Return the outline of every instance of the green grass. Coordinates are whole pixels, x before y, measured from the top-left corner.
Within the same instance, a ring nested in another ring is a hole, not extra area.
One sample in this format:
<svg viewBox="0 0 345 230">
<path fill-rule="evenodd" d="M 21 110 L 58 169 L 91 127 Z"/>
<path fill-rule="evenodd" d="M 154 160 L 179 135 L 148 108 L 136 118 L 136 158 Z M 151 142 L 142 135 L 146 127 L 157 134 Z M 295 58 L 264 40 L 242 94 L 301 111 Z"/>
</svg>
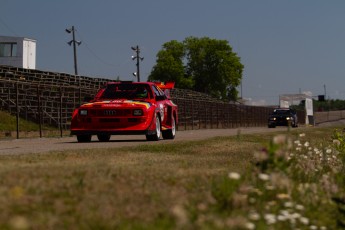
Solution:
<svg viewBox="0 0 345 230">
<path fill-rule="evenodd" d="M 332 229 L 338 228 L 337 221 L 343 218 L 338 209 L 344 196 L 344 172 L 342 158 L 344 149 L 333 146 L 334 128 L 298 128 L 291 131 L 261 135 L 243 135 L 214 138 L 202 141 L 178 142 L 161 145 L 143 145 L 135 147 L 89 150 L 75 150 L 42 154 L 0 156 L 0 229 L 255 229 L 294 229 L 310 229 L 314 227 Z M 322 157 L 315 157 L 315 147 L 322 152 Z M 339 140 L 343 137 L 341 132 L 337 132 Z M 340 202 L 333 202 L 334 197 L 338 198 Z M 334 152 L 328 154 L 328 148 Z M 237 179 L 231 175 L 240 175 Z"/>
<path fill-rule="evenodd" d="M 15 132 L 17 129 L 16 120 L 16 116 L 12 115 L 7 112 L 3 111 L 0 110 L 0 138 L 6 137 L 10 137 L 15 134 L 11 134 L 11 132 Z M 19 119 L 19 123 L 18 127 L 20 132 L 21 132 L 21 137 L 38 137 L 39 135 L 39 124 L 20 118 Z M 46 132 L 45 134 L 46 136 L 50 136 L 59 135 L 59 132 L 57 128 L 46 125 L 42 125 L 42 131 Z"/>
<path fill-rule="evenodd" d="M 8 113 L 0 110 L 0 131 L 15 131 L 16 129 L 16 117 L 11 115 Z M 19 119 L 19 127 L 24 131 L 38 131 L 39 129 L 39 128 L 38 124 L 24 120 L 25 119 Z"/>
</svg>

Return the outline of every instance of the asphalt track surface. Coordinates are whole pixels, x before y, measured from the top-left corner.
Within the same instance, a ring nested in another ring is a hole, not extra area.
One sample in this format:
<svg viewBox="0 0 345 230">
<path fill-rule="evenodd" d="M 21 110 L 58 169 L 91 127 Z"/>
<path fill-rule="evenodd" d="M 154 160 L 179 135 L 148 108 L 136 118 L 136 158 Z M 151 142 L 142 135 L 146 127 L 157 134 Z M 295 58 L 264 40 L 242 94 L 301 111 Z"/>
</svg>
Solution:
<svg viewBox="0 0 345 230">
<path fill-rule="evenodd" d="M 96 136 L 92 136 L 92 141 L 88 143 L 78 143 L 75 136 L 58 138 L 29 138 L 5 140 L 0 140 L 0 155 L 28 154 L 33 153 L 40 153 L 59 152 L 67 150 L 98 149 L 96 148 L 117 148 L 127 146 L 136 146 L 146 144 L 158 145 L 184 141 L 200 140 L 220 136 L 231 136 L 239 134 L 254 134 L 261 133 L 263 134 L 269 132 L 282 131 L 287 130 L 287 127 L 279 127 L 272 129 L 265 127 L 257 127 L 253 128 L 220 129 L 218 129 L 186 130 L 188 131 L 177 131 L 176 136 L 174 140 L 164 140 L 162 139 L 158 141 L 146 141 L 145 135 L 116 135 L 112 136 L 109 142 L 99 142 Z"/>
</svg>

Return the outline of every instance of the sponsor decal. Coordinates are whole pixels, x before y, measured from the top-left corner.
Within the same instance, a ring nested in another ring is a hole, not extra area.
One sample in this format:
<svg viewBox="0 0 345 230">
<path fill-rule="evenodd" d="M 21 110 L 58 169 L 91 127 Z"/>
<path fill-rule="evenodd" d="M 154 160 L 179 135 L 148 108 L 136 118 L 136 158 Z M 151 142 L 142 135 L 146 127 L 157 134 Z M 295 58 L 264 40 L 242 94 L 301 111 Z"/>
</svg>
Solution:
<svg viewBox="0 0 345 230">
<path fill-rule="evenodd" d="M 151 106 L 151 104 L 147 102 L 144 102 L 132 101 L 132 104 L 139 105 L 143 105 L 147 108 L 145 109 L 149 109 Z"/>
</svg>

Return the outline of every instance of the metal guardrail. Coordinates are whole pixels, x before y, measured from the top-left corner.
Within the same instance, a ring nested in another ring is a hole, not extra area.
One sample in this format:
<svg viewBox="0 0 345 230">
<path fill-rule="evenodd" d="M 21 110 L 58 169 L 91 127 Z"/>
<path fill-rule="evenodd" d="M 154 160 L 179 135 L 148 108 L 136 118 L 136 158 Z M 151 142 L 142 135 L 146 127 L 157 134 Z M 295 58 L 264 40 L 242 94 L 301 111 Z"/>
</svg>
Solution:
<svg viewBox="0 0 345 230">
<path fill-rule="evenodd" d="M 230 128 L 247 127 L 267 126 L 267 122 L 268 114 L 274 109 L 267 107 L 258 107 L 241 105 L 222 102 L 213 102 L 194 99 L 185 99 L 173 98 L 174 102 L 179 106 L 179 123 L 178 130 L 199 129 Z"/>
</svg>

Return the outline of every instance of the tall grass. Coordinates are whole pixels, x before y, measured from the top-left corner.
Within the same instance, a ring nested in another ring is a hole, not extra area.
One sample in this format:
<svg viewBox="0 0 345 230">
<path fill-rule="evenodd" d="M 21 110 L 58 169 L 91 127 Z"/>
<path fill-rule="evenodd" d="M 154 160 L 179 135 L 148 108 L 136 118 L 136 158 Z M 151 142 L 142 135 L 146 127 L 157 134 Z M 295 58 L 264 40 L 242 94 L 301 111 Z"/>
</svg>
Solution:
<svg viewBox="0 0 345 230">
<path fill-rule="evenodd" d="M 345 178 L 344 173 L 345 137 L 341 129 L 300 128 L 274 134 L 256 135 L 243 135 L 215 138 L 204 141 L 182 142 L 160 145 L 143 145 L 138 147 L 71 151 L 13 156 L 0 156 L 0 229 L 334 229 L 341 228 L 344 223 L 343 207 Z"/>
<path fill-rule="evenodd" d="M 11 115 L 8 113 L 0 110 L 0 131 L 15 131 L 16 129 L 16 117 Z M 39 125 L 32 122 L 27 121 L 23 119 L 19 119 L 19 127 L 24 131 L 38 131 L 39 129 Z"/>
<path fill-rule="evenodd" d="M 17 125 L 16 122 L 16 116 L 11 115 L 7 112 L 3 111 L 0 110 L 0 139 L 5 137 L 7 138 L 16 136 Z M 18 126 L 21 138 L 22 137 L 38 137 L 39 135 L 39 131 L 40 129 L 39 124 L 20 118 L 19 118 L 18 122 Z M 58 136 L 60 131 L 56 128 L 51 126 L 46 125 L 42 125 L 41 129 L 45 134 L 45 136 Z M 63 132 L 67 134 L 67 131 Z"/>
</svg>

